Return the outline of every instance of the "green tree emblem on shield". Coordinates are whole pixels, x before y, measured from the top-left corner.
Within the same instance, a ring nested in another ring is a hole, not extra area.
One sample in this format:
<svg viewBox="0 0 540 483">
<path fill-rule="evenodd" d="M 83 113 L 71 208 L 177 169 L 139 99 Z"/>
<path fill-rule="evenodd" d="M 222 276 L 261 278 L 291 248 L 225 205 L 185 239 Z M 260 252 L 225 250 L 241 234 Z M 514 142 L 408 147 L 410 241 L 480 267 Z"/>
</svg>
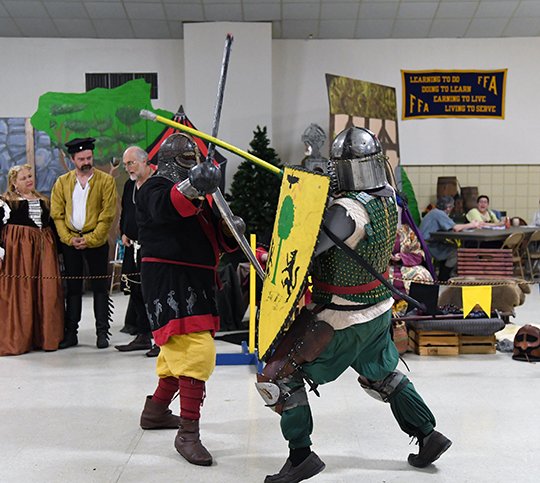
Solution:
<svg viewBox="0 0 540 483">
<path fill-rule="evenodd" d="M 277 274 L 282 243 L 282 242 L 288 238 L 292 230 L 294 223 L 294 201 L 288 194 L 284 199 L 280 210 L 278 222 L 278 229 L 277 233 L 280 239 L 275 264 L 274 272 L 272 282 L 275 286 L 275 281 Z"/>
</svg>

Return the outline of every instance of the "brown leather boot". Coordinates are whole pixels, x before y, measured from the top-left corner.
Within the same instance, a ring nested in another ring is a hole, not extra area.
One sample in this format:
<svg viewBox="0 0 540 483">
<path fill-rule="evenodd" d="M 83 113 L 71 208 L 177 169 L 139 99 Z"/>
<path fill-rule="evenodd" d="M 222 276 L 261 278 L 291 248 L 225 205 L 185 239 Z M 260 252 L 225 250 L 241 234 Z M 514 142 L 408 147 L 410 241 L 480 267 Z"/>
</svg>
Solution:
<svg viewBox="0 0 540 483">
<path fill-rule="evenodd" d="M 175 448 L 187 461 L 195 465 L 208 466 L 212 465 L 212 456 L 201 443 L 199 433 L 199 421 L 180 418 L 180 426 L 175 441 Z"/>
<path fill-rule="evenodd" d="M 180 417 L 172 414 L 172 412 L 168 407 L 153 400 L 152 401 L 152 396 L 147 396 L 144 408 L 140 418 L 140 425 L 142 429 L 176 429 L 180 427 Z"/>
</svg>

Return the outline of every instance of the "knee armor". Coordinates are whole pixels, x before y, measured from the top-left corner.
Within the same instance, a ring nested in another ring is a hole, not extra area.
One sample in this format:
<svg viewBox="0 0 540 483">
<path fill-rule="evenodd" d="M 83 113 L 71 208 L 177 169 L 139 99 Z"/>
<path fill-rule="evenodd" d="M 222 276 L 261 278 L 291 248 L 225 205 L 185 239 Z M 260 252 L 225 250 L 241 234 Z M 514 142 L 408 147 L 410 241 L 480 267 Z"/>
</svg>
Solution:
<svg viewBox="0 0 540 483">
<path fill-rule="evenodd" d="M 257 389 L 267 406 L 279 414 L 282 414 L 282 412 L 300 406 L 308 405 L 308 401 L 306 391 L 304 385 L 299 386 L 292 389 L 290 383 L 293 379 L 289 377 L 272 382 L 264 381 L 264 377 L 258 377 L 259 382 L 255 384 Z"/>
<path fill-rule="evenodd" d="M 284 411 L 299 406 L 308 404 L 306 391 L 303 384 L 302 379 L 306 381 L 317 395 L 316 384 L 305 375 L 302 370 L 302 364 L 313 361 L 322 353 L 333 337 L 334 330 L 330 325 L 323 321 L 317 319 L 316 315 L 305 308 L 303 308 L 269 359 L 261 374 L 257 375 L 256 387 L 268 407 L 273 409 L 280 414 Z"/>
<path fill-rule="evenodd" d="M 378 381 L 371 381 L 361 375 L 358 377 L 358 381 L 362 387 L 369 395 L 378 400 L 384 402 L 388 402 L 406 387 L 409 382 L 408 378 L 404 374 L 399 371 L 394 371 L 388 375 L 385 379 Z"/>
</svg>

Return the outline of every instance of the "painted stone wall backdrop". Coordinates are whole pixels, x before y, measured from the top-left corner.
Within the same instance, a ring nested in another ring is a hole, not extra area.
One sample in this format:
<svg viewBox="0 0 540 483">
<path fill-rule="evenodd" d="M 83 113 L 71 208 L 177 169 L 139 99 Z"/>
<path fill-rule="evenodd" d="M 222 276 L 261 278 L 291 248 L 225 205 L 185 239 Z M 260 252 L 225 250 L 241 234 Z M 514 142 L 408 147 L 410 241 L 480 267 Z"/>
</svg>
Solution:
<svg viewBox="0 0 540 483">
<path fill-rule="evenodd" d="M 25 118 L 0 118 L 0 193 L 4 193 L 7 188 L 7 176 L 8 172 L 11 167 L 27 163 L 26 148 Z"/>
<path fill-rule="evenodd" d="M 34 136 L 34 162 L 36 181 L 36 189 L 43 194 L 49 197 L 54 183 L 58 177 L 72 168 L 72 165 L 68 158 L 60 157 L 58 148 L 52 146 L 50 137 L 44 131 L 35 131 Z"/>
</svg>

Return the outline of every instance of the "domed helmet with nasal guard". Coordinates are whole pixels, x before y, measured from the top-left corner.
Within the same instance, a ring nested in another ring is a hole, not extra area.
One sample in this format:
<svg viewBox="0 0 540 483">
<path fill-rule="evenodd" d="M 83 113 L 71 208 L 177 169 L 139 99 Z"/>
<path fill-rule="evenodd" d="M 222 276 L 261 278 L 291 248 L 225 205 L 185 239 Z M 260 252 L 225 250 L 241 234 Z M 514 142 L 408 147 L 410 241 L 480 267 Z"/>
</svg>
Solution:
<svg viewBox="0 0 540 483">
<path fill-rule="evenodd" d="M 191 136 L 183 133 L 175 133 L 167 137 L 160 147 L 158 153 L 158 165 L 157 174 L 166 178 L 176 183 L 186 179 L 191 168 L 202 161 L 200 151 L 197 145 Z"/>
<path fill-rule="evenodd" d="M 387 181 L 385 166 L 386 157 L 382 153 L 382 147 L 375 134 L 368 129 L 353 126 L 344 130 L 336 136 L 331 146 L 330 159 L 328 163 L 328 172 L 331 177 L 331 188 L 333 192 L 350 191 L 362 191 L 380 188 L 386 185 Z"/>
</svg>

